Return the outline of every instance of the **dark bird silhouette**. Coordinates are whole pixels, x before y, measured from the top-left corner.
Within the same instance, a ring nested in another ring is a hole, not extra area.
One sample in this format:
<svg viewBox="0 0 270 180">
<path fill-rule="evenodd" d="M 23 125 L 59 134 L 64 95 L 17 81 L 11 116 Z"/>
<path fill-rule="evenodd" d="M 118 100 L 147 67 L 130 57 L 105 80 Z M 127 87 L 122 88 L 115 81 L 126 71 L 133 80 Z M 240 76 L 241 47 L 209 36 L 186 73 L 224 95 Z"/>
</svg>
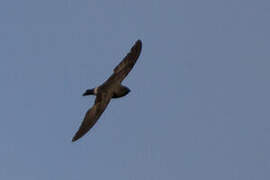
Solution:
<svg viewBox="0 0 270 180">
<path fill-rule="evenodd" d="M 113 73 L 103 84 L 95 88 L 86 90 L 83 96 L 92 95 L 96 95 L 95 103 L 87 112 L 83 121 L 79 129 L 76 133 L 72 140 L 73 142 L 77 140 L 87 133 L 95 124 L 99 118 L 106 108 L 112 98 L 119 98 L 127 95 L 131 90 L 127 87 L 122 85 L 121 83 L 125 78 L 131 70 L 136 62 L 140 54 L 142 48 L 142 44 L 141 40 L 138 40 L 131 49 L 124 59 L 114 68 Z"/>
</svg>

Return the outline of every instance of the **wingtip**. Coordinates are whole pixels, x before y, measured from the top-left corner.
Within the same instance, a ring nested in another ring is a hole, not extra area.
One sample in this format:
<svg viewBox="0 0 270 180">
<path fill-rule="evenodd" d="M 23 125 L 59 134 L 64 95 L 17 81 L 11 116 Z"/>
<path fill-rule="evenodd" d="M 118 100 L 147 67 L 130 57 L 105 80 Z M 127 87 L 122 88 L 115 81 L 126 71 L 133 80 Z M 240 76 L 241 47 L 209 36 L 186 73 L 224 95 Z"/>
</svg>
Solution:
<svg viewBox="0 0 270 180">
<path fill-rule="evenodd" d="M 76 134 L 75 135 L 72 139 L 72 143 L 73 142 L 77 141 L 80 137 Z"/>
<path fill-rule="evenodd" d="M 76 141 L 86 134 L 87 130 L 85 133 L 82 133 L 80 130 L 78 131 L 77 132 L 72 139 L 72 142 L 75 142 Z"/>
<path fill-rule="evenodd" d="M 137 43 L 142 44 L 142 42 L 139 38 L 136 42 L 136 44 L 139 44 Z"/>
<path fill-rule="evenodd" d="M 76 140 L 74 136 L 72 139 L 72 142 L 75 142 L 77 139 Z"/>
<path fill-rule="evenodd" d="M 132 49 L 139 52 L 139 54 L 142 48 L 142 41 L 139 39 L 138 39 Z"/>
</svg>

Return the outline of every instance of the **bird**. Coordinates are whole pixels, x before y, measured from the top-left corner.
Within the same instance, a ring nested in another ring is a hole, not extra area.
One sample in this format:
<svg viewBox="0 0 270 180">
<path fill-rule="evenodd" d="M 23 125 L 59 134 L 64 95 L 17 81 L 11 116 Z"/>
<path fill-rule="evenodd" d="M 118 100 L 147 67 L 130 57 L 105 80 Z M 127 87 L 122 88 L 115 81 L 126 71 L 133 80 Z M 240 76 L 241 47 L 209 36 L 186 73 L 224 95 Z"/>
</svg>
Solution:
<svg viewBox="0 0 270 180">
<path fill-rule="evenodd" d="M 87 96 L 92 95 L 96 96 L 94 104 L 86 113 L 84 118 L 78 130 L 72 138 L 72 142 L 76 141 L 86 134 L 95 124 L 105 110 L 109 103 L 112 98 L 120 98 L 127 95 L 130 91 L 129 88 L 121 84 L 122 82 L 132 69 L 139 57 L 142 49 L 142 40 L 137 40 L 126 56 L 122 60 L 113 70 L 113 74 L 102 84 L 92 89 L 87 89 L 83 94 L 83 96 Z"/>
</svg>

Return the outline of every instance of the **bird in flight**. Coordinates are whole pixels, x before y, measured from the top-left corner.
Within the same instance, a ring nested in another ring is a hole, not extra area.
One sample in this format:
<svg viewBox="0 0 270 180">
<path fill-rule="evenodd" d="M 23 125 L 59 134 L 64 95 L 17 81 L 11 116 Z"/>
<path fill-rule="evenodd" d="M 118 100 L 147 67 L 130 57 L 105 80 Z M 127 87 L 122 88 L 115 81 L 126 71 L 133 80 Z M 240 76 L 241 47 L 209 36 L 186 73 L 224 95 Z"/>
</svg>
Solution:
<svg viewBox="0 0 270 180">
<path fill-rule="evenodd" d="M 93 106 L 88 110 L 80 127 L 71 141 L 73 142 L 77 140 L 87 133 L 95 124 L 99 118 L 106 108 L 112 98 L 118 98 L 122 97 L 126 95 L 130 92 L 129 88 L 121 84 L 122 82 L 131 70 L 139 57 L 142 48 L 142 44 L 141 40 L 137 40 L 129 52 L 118 65 L 114 68 L 113 73 L 103 84 L 92 89 L 86 90 L 83 96 L 94 95 L 96 96 L 95 102 Z"/>
</svg>

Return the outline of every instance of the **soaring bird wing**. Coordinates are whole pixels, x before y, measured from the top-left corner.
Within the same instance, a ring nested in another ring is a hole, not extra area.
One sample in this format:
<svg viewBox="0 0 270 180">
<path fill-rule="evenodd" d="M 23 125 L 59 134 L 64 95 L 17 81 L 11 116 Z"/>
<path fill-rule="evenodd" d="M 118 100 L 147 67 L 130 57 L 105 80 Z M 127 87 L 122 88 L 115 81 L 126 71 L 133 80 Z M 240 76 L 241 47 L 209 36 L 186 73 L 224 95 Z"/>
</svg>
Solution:
<svg viewBox="0 0 270 180">
<path fill-rule="evenodd" d="M 87 112 L 83 121 L 79 129 L 76 133 L 72 140 L 72 142 L 76 141 L 77 140 L 87 133 L 95 124 L 109 103 L 111 98 L 112 97 L 110 93 L 99 93 L 96 98 L 95 103 Z"/>
<path fill-rule="evenodd" d="M 130 51 L 118 65 L 114 68 L 114 72 L 112 76 L 108 79 L 111 80 L 116 80 L 120 82 L 121 83 L 131 70 L 135 64 L 137 60 L 138 59 L 141 52 L 142 47 L 142 43 L 141 40 L 137 40 L 133 47 L 132 47 Z"/>
</svg>

